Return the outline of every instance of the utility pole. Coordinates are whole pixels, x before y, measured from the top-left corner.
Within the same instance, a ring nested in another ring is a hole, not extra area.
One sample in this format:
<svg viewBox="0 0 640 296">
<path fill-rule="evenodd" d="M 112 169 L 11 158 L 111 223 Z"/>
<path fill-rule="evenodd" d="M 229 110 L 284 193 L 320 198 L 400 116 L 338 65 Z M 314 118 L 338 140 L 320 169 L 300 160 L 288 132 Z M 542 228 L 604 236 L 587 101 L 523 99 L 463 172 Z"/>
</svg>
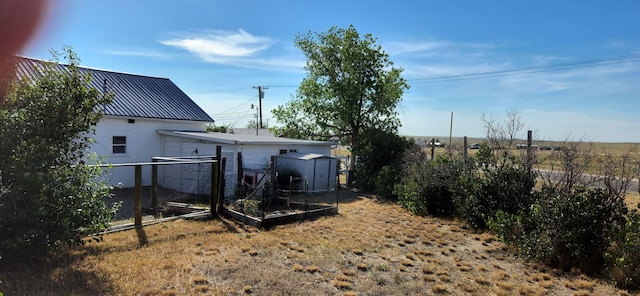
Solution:
<svg viewBox="0 0 640 296">
<path fill-rule="evenodd" d="M 258 90 L 259 106 L 258 105 L 259 117 L 259 123 L 257 122 L 258 127 L 261 129 L 263 128 L 262 119 L 262 99 L 264 98 L 264 94 L 263 90 L 266 89 L 268 89 L 268 87 L 262 86 L 254 86 L 253 88 Z"/>
</svg>

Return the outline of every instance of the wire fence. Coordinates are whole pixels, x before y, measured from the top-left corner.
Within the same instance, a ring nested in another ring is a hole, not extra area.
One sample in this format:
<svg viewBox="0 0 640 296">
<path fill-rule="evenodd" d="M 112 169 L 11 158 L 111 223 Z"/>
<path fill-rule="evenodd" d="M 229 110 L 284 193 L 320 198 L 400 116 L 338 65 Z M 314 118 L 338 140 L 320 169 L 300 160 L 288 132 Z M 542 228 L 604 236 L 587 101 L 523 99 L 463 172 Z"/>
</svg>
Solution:
<svg viewBox="0 0 640 296">
<path fill-rule="evenodd" d="M 240 175 L 226 160 L 215 166 L 215 156 L 201 156 L 199 157 L 164 158 L 154 158 L 154 162 L 120 164 L 104 167 L 104 172 L 100 179 L 113 186 L 112 197 L 105 201 L 110 205 L 121 203 L 115 220 L 128 222 L 136 217 L 136 183 L 140 184 L 140 205 L 145 222 L 175 214 L 177 206 L 192 208 L 207 209 L 214 211 L 217 203 L 228 212 L 260 221 L 276 216 L 283 216 L 289 213 L 306 213 L 323 208 L 337 208 L 338 200 L 336 189 L 339 183 L 323 190 L 313 191 L 309 189 L 310 179 L 303 177 L 290 178 L 289 182 L 279 183 L 272 163 L 266 169 L 242 168 Z M 222 201 L 218 201 L 213 192 L 224 192 Z M 225 174 L 217 184 L 214 180 L 218 174 Z M 226 172 L 226 168 L 232 169 L 232 173 Z"/>
</svg>

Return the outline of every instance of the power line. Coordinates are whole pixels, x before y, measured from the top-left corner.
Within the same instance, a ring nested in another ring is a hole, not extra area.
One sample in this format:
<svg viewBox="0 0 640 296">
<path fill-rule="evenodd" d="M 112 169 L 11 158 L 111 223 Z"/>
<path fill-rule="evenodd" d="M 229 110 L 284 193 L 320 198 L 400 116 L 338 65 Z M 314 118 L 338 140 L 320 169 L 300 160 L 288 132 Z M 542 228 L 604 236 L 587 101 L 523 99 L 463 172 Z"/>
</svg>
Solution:
<svg viewBox="0 0 640 296">
<path fill-rule="evenodd" d="M 533 67 L 505 70 L 473 73 L 454 75 L 440 76 L 412 79 L 406 81 L 411 82 L 421 82 L 425 83 L 434 82 L 452 81 L 459 80 L 474 79 L 509 76 L 530 74 L 546 72 L 569 70 L 578 68 L 593 67 L 625 63 L 627 62 L 640 61 L 640 54 L 633 54 L 624 56 L 614 57 L 592 60 L 582 61 L 570 63 L 558 64 L 541 67 Z"/>
</svg>

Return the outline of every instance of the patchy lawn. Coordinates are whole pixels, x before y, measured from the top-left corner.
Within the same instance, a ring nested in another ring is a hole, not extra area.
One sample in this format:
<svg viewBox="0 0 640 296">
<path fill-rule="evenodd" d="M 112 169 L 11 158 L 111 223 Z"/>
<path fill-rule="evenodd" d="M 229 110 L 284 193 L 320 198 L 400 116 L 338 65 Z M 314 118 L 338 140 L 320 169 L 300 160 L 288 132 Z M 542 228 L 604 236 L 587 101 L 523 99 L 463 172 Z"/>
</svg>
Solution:
<svg viewBox="0 0 640 296">
<path fill-rule="evenodd" d="M 474 233 L 457 221 L 412 216 L 397 205 L 357 195 L 348 191 L 341 191 L 340 215 L 259 231 L 224 218 L 205 221 L 177 220 L 144 228 L 105 235 L 103 243 L 90 242 L 63 255 L 35 264 L 4 267 L 0 271 L 0 291 L 7 295 L 231 295 L 244 294 L 265 295 L 540 295 L 630 295 L 600 280 L 577 274 L 560 274 L 556 271 L 524 263 L 509 254 L 505 246 L 486 233 Z"/>
</svg>

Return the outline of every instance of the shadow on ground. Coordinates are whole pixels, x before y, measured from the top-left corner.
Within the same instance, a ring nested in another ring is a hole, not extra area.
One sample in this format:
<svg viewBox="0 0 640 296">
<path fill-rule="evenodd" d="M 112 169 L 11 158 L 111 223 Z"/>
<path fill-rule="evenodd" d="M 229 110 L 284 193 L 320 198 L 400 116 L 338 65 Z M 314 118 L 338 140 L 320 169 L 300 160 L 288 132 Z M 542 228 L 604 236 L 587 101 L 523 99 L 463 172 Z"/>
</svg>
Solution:
<svg viewBox="0 0 640 296">
<path fill-rule="evenodd" d="M 82 270 L 80 262 L 83 260 L 83 254 L 71 254 L 66 251 L 60 253 L 56 256 L 41 259 L 31 262 L 16 262 L 0 266 L 0 292 L 6 295 L 114 295 L 115 290 L 108 275 L 90 271 Z"/>
</svg>

